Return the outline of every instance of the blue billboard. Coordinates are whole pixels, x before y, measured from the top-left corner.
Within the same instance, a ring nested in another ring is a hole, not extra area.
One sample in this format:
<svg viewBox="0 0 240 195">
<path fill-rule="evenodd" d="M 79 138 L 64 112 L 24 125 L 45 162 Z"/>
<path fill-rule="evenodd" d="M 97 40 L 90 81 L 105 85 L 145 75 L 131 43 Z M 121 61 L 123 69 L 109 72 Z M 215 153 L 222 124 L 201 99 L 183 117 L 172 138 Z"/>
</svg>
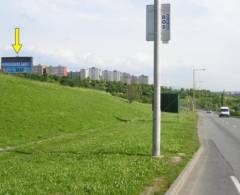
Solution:
<svg viewBox="0 0 240 195">
<path fill-rule="evenodd" d="M 2 57 L 1 62 L 1 67 L 2 71 L 8 73 L 12 74 L 23 73 L 31 73 L 32 71 L 33 62 L 33 58 L 31 57 Z"/>
</svg>

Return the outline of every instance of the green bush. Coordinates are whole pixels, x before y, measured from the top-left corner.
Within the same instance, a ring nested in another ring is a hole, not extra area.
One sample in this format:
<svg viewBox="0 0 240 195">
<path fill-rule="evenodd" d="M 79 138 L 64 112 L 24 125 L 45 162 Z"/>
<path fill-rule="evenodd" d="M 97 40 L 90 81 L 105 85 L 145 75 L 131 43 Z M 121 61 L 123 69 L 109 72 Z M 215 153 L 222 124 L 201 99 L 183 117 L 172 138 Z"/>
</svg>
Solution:
<svg viewBox="0 0 240 195">
<path fill-rule="evenodd" d="M 233 116 L 240 117 L 240 111 L 234 111 L 236 112 L 231 112 L 231 116 Z"/>
</svg>

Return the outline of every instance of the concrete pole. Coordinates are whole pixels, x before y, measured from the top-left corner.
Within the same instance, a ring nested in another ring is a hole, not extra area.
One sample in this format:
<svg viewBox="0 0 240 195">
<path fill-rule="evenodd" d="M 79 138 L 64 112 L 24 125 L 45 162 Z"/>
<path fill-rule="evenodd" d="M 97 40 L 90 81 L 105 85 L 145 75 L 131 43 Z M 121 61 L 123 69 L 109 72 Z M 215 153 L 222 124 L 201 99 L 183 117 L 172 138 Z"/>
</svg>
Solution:
<svg viewBox="0 0 240 195">
<path fill-rule="evenodd" d="M 154 157 L 160 157 L 161 153 L 160 149 L 161 143 L 161 96 L 160 75 L 160 71 L 159 56 L 160 28 L 161 28 L 160 23 L 161 16 L 160 13 L 160 0 L 154 0 L 155 11 L 154 14 L 155 37 L 154 42 L 154 100 L 153 105 L 154 103 L 153 110 L 153 138 L 153 142 L 152 150 L 153 148 L 152 155 Z"/>
</svg>

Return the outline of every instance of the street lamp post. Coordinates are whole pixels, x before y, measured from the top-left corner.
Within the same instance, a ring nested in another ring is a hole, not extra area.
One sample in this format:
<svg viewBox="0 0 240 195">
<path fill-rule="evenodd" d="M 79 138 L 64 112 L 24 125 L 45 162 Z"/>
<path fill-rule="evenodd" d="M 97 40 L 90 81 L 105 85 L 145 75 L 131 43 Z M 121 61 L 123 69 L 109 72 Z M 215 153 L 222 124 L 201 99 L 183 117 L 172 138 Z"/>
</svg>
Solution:
<svg viewBox="0 0 240 195">
<path fill-rule="evenodd" d="M 199 71 L 205 71 L 207 70 L 203 68 L 201 69 L 195 69 L 194 67 L 193 72 L 193 96 L 192 107 L 192 111 L 195 112 L 196 110 L 196 72 Z"/>
</svg>

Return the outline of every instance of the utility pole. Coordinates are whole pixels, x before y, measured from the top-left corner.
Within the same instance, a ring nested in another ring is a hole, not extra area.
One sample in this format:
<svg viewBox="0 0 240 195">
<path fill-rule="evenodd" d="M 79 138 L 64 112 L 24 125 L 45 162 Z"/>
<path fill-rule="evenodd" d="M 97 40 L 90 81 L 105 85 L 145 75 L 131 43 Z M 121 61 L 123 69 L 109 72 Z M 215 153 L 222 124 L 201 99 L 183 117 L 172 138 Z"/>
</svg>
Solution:
<svg viewBox="0 0 240 195">
<path fill-rule="evenodd" d="M 161 95 L 160 76 L 160 72 L 159 55 L 159 51 L 160 31 L 160 26 L 159 21 L 161 17 L 160 12 L 160 0 L 154 0 L 154 98 L 153 105 L 154 103 L 153 110 L 153 139 L 153 145 L 152 150 L 153 148 L 152 155 L 154 157 L 160 157 L 161 153 L 160 148 L 161 142 L 160 144 L 161 136 Z"/>
</svg>

